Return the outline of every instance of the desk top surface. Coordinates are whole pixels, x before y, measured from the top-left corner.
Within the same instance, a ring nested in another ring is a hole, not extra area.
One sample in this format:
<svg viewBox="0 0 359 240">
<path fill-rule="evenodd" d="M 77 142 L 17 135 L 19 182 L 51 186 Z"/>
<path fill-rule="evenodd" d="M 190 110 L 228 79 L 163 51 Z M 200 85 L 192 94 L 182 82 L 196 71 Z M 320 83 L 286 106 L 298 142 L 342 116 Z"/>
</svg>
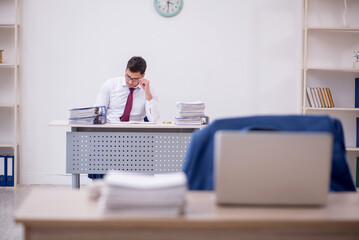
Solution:
<svg viewBox="0 0 359 240">
<path fill-rule="evenodd" d="M 113 123 L 87 125 L 81 124 L 71 124 L 66 120 L 52 120 L 49 124 L 49 126 L 71 127 L 92 128 L 159 128 L 166 129 L 164 128 L 181 129 L 199 129 L 204 127 L 207 125 L 178 125 L 171 123 L 172 124 L 156 123 L 121 123 L 111 124 Z"/>
<path fill-rule="evenodd" d="M 191 191 L 187 193 L 187 202 L 185 214 L 179 217 L 147 217 L 139 216 L 133 217 L 123 216 L 119 213 L 110 215 L 101 213 L 97 205 L 97 201 L 91 200 L 88 198 L 86 189 L 79 190 L 65 189 L 46 189 L 41 188 L 32 190 L 15 214 L 15 220 L 26 225 L 43 225 L 70 224 L 87 226 L 92 224 L 108 226 L 109 223 L 115 226 L 137 227 L 146 226 L 166 228 L 181 227 L 232 227 L 245 226 L 249 224 L 260 224 L 264 225 L 289 224 L 327 224 L 325 225 L 348 223 L 359 226 L 359 197 L 358 193 L 329 193 L 327 205 L 320 207 L 276 207 L 270 206 L 266 207 L 244 206 L 217 206 L 214 200 L 213 192 L 203 191 Z"/>
</svg>

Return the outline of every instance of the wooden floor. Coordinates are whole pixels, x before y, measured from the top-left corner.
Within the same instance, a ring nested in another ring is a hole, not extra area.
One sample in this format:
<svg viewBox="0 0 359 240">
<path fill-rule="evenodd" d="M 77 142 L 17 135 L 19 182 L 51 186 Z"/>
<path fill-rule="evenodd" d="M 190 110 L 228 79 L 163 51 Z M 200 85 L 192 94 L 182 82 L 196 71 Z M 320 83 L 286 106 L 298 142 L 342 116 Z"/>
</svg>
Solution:
<svg viewBox="0 0 359 240">
<path fill-rule="evenodd" d="M 13 215 L 14 212 L 25 198 L 30 191 L 35 188 L 71 188 L 71 186 L 57 185 L 19 185 L 14 188 L 8 188 L 0 187 L 0 240 L 19 240 L 23 239 L 23 228 L 21 225 L 14 222 Z"/>
</svg>

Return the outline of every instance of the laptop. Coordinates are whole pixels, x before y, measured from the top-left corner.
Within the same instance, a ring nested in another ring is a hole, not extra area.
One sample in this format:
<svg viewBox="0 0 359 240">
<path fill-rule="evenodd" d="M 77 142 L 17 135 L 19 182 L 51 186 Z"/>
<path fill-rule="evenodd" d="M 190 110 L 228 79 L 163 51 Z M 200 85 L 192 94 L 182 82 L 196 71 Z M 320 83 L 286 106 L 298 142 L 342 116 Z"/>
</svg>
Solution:
<svg viewBox="0 0 359 240">
<path fill-rule="evenodd" d="M 326 203 L 330 182 L 333 137 L 330 133 L 308 132 L 287 132 L 265 131 L 242 132 L 236 131 L 218 131 L 215 135 L 214 162 L 215 183 L 215 196 L 218 204 L 284 205 L 322 205 Z"/>
</svg>

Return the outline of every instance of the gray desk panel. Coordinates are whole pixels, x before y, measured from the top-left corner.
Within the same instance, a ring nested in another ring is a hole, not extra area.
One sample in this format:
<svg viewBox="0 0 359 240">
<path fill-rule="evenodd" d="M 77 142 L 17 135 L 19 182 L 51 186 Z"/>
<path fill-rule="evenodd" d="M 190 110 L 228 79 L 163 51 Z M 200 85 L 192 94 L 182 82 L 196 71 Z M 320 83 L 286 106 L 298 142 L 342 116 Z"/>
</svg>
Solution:
<svg viewBox="0 0 359 240">
<path fill-rule="evenodd" d="M 110 170 L 117 170 L 146 173 L 152 174 L 157 173 L 163 173 L 180 171 L 184 161 L 187 147 L 191 139 L 192 133 L 176 132 L 177 133 L 151 132 L 67 132 L 67 141 L 66 172 L 74 174 L 87 174 L 95 173 L 99 174 L 106 173 Z"/>
</svg>

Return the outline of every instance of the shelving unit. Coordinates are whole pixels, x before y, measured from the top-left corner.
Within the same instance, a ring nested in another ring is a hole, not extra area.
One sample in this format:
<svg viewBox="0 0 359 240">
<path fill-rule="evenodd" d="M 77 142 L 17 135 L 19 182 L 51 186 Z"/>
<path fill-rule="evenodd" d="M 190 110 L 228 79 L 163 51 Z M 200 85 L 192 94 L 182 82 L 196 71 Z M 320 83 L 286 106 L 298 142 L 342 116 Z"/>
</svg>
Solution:
<svg viewBox="0 0 359 240">
<path fill-rule="evenodd" d="M 14 162 L 14 178 L 15 186 L 19 179 L 19 150 L 20 146 L 19 115 L 19 83 L 18 74 L 19 68 L 18 41 L 19 25 L 18 0 L 0 0 L 0 50 L 4 50 L 3 59 L 3 63 L 0 64 L 0 154 L 13 154 L 15 159 Z"/>
<path fill-rule="evenodd" d="M 302 78 L 302 114 L 326 114 L 332 116 L 341 120 L 344 129 L 344 133 L 347 155 L 347 159 L 354 181 L 356 180 L 356 158 L 359 157 L 359 149 L 356 145 L 357 129 L 356 122 L 356 118 L 359 118 L 359 108 L 355 108 L 355 78 L 359 78 L 359 68 L 353 69 L 354 51 L 359 51 L 359 17 L 357 13 L 359 12 L 359 1 L 353 0 L 303 0 L 303 45 Z M 310 107 L 307 97 L 306 87 L 317 88 L 330 88 L 334 102 L 334 108 L 320 108 Z"/>
</svg>

